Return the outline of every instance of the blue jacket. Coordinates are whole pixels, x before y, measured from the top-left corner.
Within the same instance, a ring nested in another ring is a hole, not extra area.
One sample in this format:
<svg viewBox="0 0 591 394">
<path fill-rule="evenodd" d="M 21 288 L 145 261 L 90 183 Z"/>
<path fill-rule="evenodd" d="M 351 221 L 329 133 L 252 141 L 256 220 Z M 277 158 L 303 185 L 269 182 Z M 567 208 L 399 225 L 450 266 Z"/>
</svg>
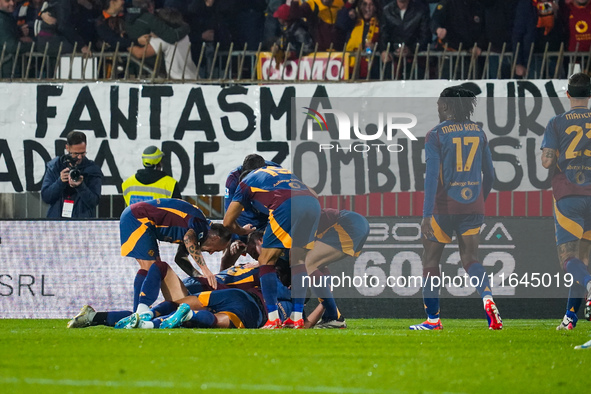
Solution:
<svg viewBox="0 0 591 394">
<path fill-rule="evenodd" d="M 44 202 L 50 205 L 47 215 L 48 218 L 61 218 L 63 205 L 63 201 L 68 198 L 74 200 L 74 205 L 72 214 L 72 218 L 92 218 L 96 217 L 95 211 L 101 195 L 101 188 L 103 175 L 99 167 L 92 161 L 85 157 L 77 168 L 82 172 L 83 179 L 83 183 L 76 188 L 70 187 L 68 183 L 61 182 L 60 173 L 66 166 L 61 163 L 61 156 L 53 159 L 46 165 L 46 171 L 43 180 L 41 191 L 41 196 Z"/>
</svg>

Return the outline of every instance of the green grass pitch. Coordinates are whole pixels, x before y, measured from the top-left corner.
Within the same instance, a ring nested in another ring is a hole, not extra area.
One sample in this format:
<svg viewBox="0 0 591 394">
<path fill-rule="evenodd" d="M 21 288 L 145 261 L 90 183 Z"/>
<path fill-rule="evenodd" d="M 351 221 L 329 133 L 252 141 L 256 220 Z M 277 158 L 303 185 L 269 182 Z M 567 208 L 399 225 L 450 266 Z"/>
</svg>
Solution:
<svg viewBox="0 0 591 394">
<path fill-rule="evenodd" d="M 573 350 L 574 346 L 586 342 L 591 335 L 589 323 L 581 320 L 576 330 L 568 332 L 554 330 L 559 320 L 507 320 L 503 331 L 489 331 L 484 320 L 443 320 L 445 330 L 438 332 L 415 332 L 408 330 L 408 325 L 419 321 L 400 319 L 351 319 L 347 330 L 195 330 L 187 329 L 165 330 L 116 330 L 105 327 L 65 329 L 66 320 L 0 320 L 0 393 L 131 393 L 216 392 L 299 393 L 438 393 L 585 392 L 589 387 L 589 372 L 591 368 L 591 350 Z"/>
</svg>

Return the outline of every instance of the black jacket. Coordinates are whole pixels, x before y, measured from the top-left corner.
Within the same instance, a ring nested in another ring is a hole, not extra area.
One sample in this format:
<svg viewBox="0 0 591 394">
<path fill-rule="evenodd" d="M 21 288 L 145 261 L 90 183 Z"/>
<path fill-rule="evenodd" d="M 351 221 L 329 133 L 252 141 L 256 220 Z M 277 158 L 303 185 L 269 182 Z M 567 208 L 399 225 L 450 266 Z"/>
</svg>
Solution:
<svg viewBox="0 0 591 394">
<path fill-rule="evenodd" d="M 0 53 L 2 50 L 4 43 L 6 43 L 6 48 L 3 61 L 0 71 L 0 77 L 5 78 L 10 77 L 13 63 L 19 41 L 19 30 L 16 21 L 11 14 L 0 11 Z M 26 53 L 30 50 L 32 43 L 21 43 L 20 54 Z"/>
<path fill-rule="evenodd" d="M 403 19 L 401 17 L 401 11 L 396 1 L 389 4 L 384 8 L 380 25 L 380 39 L 379 43 L 380 50 L 386 50 L 388 42 L 390 45 L 390 51 L 395 50 L 397 44 L 404 44 L 413 52 L 417 43 L 420 45 L 420 50 L 424 50 L 431 39 L 431 32 L 429 28 L 429 8 L 424 2 L 420 1 L 412 0 L 409 4 Z"/>
<path fill-rule="evenodd" d="M 443 47 L 446 42 L 449 49 L 458 49 L 461 42 L 463 50 L 467 50 L 473 47 L 474 43 L 483 50 L 485 48 L 484 29 L 484 7 L 480 1 L 472 0 L 443 0 L 437 5 L 432 17 L 432 31 L 435 35 L 438 28 L 445 28 L 447 32 L 446 36 L 442 42 L 438 42 L 438 46 Z"/>
</svg>

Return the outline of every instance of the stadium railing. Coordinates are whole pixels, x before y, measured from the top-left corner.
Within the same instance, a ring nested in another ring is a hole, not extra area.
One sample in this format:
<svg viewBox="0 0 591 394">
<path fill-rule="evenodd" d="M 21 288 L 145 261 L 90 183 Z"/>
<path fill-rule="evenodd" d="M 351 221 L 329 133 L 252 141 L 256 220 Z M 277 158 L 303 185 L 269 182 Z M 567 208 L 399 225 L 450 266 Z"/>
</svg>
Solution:
<svg viewBox="0 0 591 394">
<path fill-rule="evenodd" d="M 38 81 L 43 80 L 108 80 L 152 82 L 247 83 L 263 80 L 270 82 L 286 82 L 293 83 L 311 79 L 329 82 L 346 80 L 356 82 L 367 81 L 437 79 L 463 80 L 468 79 L 512 79 L 518 77 L 517 54 L 523 51 L 518 44 L 514 52 L 505 51 L 505 43 L 500 53 L 492 52 L 490 45 L 477 56 L 472 48 L 460 48 L 456 51 L 446 50 L 434 50 L 430 45 L 422 52 L 416 46 L 410 55 L 404 56 L 404 45 L 392 62 L 383 63 L 375 45 L 372 50 L 364 51 L 360 48 L 353 52 L 330 50 L 326 52 L 315 51 L 304 56 L 302 52 L 296 53 L 287 48 L 285 52 L 292 53 L 290 64 L 295 67 L 305 59 L 312 63 L 310 68 L 314 70 L 317 63 L 321 63 L 325 70 L 310 78 L 302 78 L 302 73 L 296 69 L 289 73 L 284 70 L 271 77 L 259 74 L 261 61 L 271 53 L 262 51 L 260 43 L 256 50 L 249 50 L 246 44 L 238 51 L 232 43 L 229 50 L 221 51 L 218 43 L 210 57 L 204 43 L 201 47 L 196 65 L 200 71 L 196 78 L 186 78 L 184 72 L 180 79 L 169 79 L 161 47 L 154 59 L 146 59 L 145 54 L 139 59 L 131 55 L 131 51 L 120 51 L 118 47 L 111 51 L 106 51 L 104 44 L 101 50 L 88 55 L 77 52 L 75 45 L 73 53 L 63 55 L 60 46 L 56 56 L 48 56 L 48 45 L 43 48 L 33 46 L 30 51 L 24 53 L 18 48 L 15 56 L 6 55 L 4 44 L 0 57 L 0 64 L 12 62 L 12 72 L 0 80 Z M 563 43 L 558 51 L 548 51 L 548 45 L 542 53 L 535 53 L 533 44 L 525 51 L 527 62 L 523 75 L 530 79 L 551 79 L 562 78 L 577 68 L 588 73 L 590 67 L 591 52 L 565 52 Z M 341 60 L 339 75 L 335 78 L 326 71 L 327 59 L 345 59 L 350 58 L 350 68 Z M 371 72 L 364 76 L 360 76 L 360 63 L 356 59 L 365 59 Z M 178 52 L 175 47 L 172 58 L 180 56 L 184 59 L 191 54 Z"/>
</svg>

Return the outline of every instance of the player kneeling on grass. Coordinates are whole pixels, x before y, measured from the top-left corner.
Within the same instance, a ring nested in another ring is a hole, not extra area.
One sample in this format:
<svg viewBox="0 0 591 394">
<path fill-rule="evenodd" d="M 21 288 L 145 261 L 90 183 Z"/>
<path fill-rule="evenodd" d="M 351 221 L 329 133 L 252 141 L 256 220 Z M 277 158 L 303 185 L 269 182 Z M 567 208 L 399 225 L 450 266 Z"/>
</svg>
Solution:
<svg viewBox="0 0 591 394">
<path fill-rule="evenodd" d="M 306 269 L 309 274 L 311 287 L 321 303 L 325 310 L 321 320 L 314 328 L 347 328 L 345 320 L 338 309 L 330 288 L 332 282 L 327 266 L 347 256 L 358 257 L 369 234 L 369 223 L 363 216 L 348 210 L 322 209 L 313 249 L 307 254 L 305 259 Z"/>
<path fill-rule="evenodd" d="M 479 242 L 479 234 L 484 218 L 484 202 L 490 191 L 494 180 L 494 171 L 490 151 L 485 133 L 470 117 L 474 111 L 476 99 L 473 93 L 460 87 L 451 87 L 443 90 L 437 103 L 440 123 L 427 134 L 425 143 L 426 166 L 423 217 L 421 225 L 424 249 L 422 258 L 423 268 L 423 299 L 428 319 L 423 323 L 410 326 L 410 330 L 442 330 L 439 303 L 440 278 L 439 263 L 446 243 L 450 243 L 454 232 L 458 237 L 459 251 L 462 265 L 470 277 L 476 277 L 478 281 L 477 291 L 482 298 L 490 329 L 497 330 L 504 326 L 493 299 L 486 272 L 477 258 Z"/>
</svg>

